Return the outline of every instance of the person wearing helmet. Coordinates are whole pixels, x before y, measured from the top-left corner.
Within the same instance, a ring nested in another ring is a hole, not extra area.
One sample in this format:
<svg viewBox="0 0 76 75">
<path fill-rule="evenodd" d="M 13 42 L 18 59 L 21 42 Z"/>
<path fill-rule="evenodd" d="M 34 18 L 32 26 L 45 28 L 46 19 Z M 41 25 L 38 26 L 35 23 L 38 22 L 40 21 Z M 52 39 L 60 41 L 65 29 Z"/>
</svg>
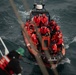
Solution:
<svg viewBox="0 0 76 75">
<path fill-rule="evenodd" d="M 63 41 L 63 36 L 61 31 L 57 31 L 56 33 L 55 31 L 55 35 L 54 33 L 52 37 L 51 36 L 51 41 L 54 41 L 55 40 L 57 45 L 57 49 L 60 50 L 62 50 L 63 45 L 62 47 Z"/>
<path fill-rule="evenodd" d="M 51 50 L 54 51 L 52 53 L 53 55 L 57 53 L 57 45 L 55 41 L 53 41 L 51 46 Z"/>
<path fill-rule="evenodd" d="M 36 45 L 37 46 L 38 45 L 38 41 L 37 36 L 35 33 L 32 33 L 31 38 L 35 46 Z"/>
<path fill-rule="evenodd" d="M 40 23 L 40 17 L 41 16 L 37 15 L 35 16 L 34 16 L 33 20 L 36 24 L 38 27 Z"/>
<path fill-rule="evenodd" d="M 50 33 L 49 27 L 48 29 L 46 26 L 42 26 L 40 29 L 40 30 L 41 35 L 45 36 L 43 35 L 49 35 Z"/>
<path fill-rule="evenodd" d="M 53 25 L 49 28 L 51 28 L 50 32 L 51 30 L 51 37 L 55 36 L 56 34 L 56 32 L 60 31 L 60 26 L 58 26 L 55 22 L 54 25 Z"/>
<path fill-rule="evenodd" d="M 30 20 L 27 20 L 24 26 L 26 29 L 26 30 L 30 30 L 29 29 Z"/>
<path fill-rule="evenodd" d="M 34 25 L 33 24 L 29 24 L 29 28 L 28 31 L 27 31 L 29 36 L 31 36 L 34 31 L 35 33 Z"/>
<path fill-rule="evenodd" d="M 44 14 L 42 14 L 41 21 L 44 25 L 47 25 L 48 23 L 48 17 Z"/>
<path fill-rule="evenodd" d="M 61 31 L 57 31 L 56 34 L 55 32 L 56 38 L 63 38 L 63 35 Z"/>
<path fill-rule="evenodd" d="M 57 25 L 55 21 L 53 20 L 51 20 L 48 24 L 48 29 L 49 27 L 51 34 L 50 32 L 51 36 L 53 36 L 55 32 L 55 28 Z"/>
<path fill-rule="evenodd" d="M 33 20 L 36 24 L 36 20 L 37 20 L 39 15 L 35 15 L 33 19 Z"/>
<path fill-rule="evenodd" d="M 56 32 L 56 41 L 57 47 L 59 51 L 62 50 L 63 46 L 63 36 L 61 32 Z"/>
<path fill-rule="evenodd" d="M 57 38 L 62 38 L 63 36 L 61 31 L 58 31 L 54 33 L 51 38 L 52 41 L 55 40 L 59 39 Z"/>
<path fill-rule="evenodd" d="M 55 27 L 54 25 L 53 31 L 52 29 L 51 35 L 53 35 L 57 32 L 60 31 L 60 26 L 56 25 Z"/>
<path fill-rule="evenodd" d="M 54 27 L 57 25 L 55 21 L 53 20 L 51 20 L 48 24 L 49 28 L 53 31 Z"/>
<path fill-rule="evenodd" d="M 59 31 L 60 30 L 60 26 L 56 25 L 54 29 L 56 30 L 54 31 Z"/>
</svg>

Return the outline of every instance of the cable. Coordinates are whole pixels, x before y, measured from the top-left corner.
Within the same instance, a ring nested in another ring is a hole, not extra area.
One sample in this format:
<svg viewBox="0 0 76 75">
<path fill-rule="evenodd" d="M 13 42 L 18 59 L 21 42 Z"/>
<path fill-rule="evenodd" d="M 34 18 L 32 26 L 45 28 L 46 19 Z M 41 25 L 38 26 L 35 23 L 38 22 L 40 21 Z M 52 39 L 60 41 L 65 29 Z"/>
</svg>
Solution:
<svg viewBox="0 0 76 75">
<path fill-rule="evenodd" d="M 31 41 L 28 35 L 26 30 L 24 30 L 23 26 L 24 24 L 21 19 L 15 5 L 13 1 L 14 0 L 9 0 L 14 11 L 16 16 L 18 19 L 18 21 L 21 26 L 22 30 L 25 34 L 26 37 L 31 45 L 31 47 L 33 50 L 33 52 L 37 53 L 35 56 L 36 59 L 43 74 L 44 75 L 49 75 L 46 69 L 44 64 L 43 64 L 42 60 L 39 56 L 39 53 L 36 52 L 37 50 L 31 42 Z"/>
</svg>

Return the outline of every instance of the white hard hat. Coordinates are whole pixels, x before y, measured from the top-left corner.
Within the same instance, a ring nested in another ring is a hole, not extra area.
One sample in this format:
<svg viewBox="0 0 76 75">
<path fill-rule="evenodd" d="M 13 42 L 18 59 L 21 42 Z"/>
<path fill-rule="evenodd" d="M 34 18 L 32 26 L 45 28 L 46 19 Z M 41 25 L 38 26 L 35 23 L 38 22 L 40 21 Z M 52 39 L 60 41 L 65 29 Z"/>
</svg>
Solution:
<svg viewBox="0 0 76 75">
<path fill-rule="evenodd" d="M 44 7 L 41 5 L 36 5 L 36 9 L 42 9 Z"/>
</svg>

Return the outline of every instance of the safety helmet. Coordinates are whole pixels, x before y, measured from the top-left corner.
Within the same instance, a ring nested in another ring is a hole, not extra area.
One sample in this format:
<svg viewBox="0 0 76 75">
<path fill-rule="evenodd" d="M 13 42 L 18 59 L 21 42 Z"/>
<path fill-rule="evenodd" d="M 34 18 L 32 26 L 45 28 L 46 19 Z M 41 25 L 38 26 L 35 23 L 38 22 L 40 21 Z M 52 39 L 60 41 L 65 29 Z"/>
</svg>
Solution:
<svg viewBox="0 0 76 75">
<path fill-rule="evenodd" d="M 21 47 L 17 49 L 16 52 L 21 55 L 24 56 L 25 50 Z"/>
</svg>

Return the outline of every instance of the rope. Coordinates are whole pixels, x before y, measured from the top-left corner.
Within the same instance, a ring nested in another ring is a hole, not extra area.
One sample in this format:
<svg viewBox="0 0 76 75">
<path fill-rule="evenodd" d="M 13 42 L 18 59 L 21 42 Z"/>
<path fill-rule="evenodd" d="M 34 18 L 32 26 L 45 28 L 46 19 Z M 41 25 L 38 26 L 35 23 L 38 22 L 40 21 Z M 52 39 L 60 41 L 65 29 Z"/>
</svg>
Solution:
<svg viewBox="0 0 76 75">
<path fill-rule="evenodd" d="M 52 71 L 53 70 L 55 75 L 58 75 L 58 73 L 56 69 L 54 68 L 53 67 L 52 63 L 53 65 L 53 62 L 50 62 L 50 64 L 52 67 Z M 36 32 L 38 34 L 38 38 L 39 38 L 41 44 L 41 37 L 40 33 L 37 32 L 37 26 L 33 21 L 33 24 L 35 24 Z M 51 58 L 51 57 L 48 51 L 44 51 L 48 60 Z M 26 8 L 27 11 L 29 9 L 25 7 L 28 7 L 26 2 L 23 0 L 22 1 L 23 3 L 25 8 Z M 42 0 L 41 0 L 42 2 L 44 1 Z M 46 45 L 45 43 L 44 45 Z M 35 48 L 34 50 L 36 50 Z M 25 3 L 26 3 L 26 4 L 25 5 Z M 34 48 L 34 47 L 33 46 L 33 48 Z"/>
<path fill-rule="evenodd" d="M 21 26 L 22 30 L 25 34 L 26 37 L 31 45 L 31 48 L 34 49 L 35 52 L 38 51 L 32 43 L 29 36 L 28 35 L 26 30 L 24 30 L 23 26 L 24 24 L 21 19 L 15 5 L 13 1 L 14 0 L 9 0 L 14 11 L 16 16 L 18 19 L 18 21 Z M 45 67 L 45 64 L 44 66 L 42 59 L 38 56 L 40 56 L 38 52 L 35 56 L 36 59 L 43 74 L 44 75 L 49 75 Z"/>
</svg>

